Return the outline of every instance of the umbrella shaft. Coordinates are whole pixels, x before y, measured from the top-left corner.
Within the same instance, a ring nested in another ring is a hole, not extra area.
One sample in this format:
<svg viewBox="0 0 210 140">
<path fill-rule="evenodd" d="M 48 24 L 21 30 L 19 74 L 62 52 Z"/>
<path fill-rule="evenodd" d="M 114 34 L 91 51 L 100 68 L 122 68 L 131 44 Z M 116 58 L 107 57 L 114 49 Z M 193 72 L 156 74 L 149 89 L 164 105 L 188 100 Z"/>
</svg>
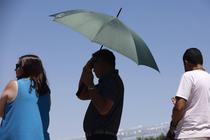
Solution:
<svg viewBox="0 0 210 140">
<path fill-rule="evenodd" d="M 122 9 L 121 7 L 116 17 L 118 18 L 122 10 Z"/>
</svg>

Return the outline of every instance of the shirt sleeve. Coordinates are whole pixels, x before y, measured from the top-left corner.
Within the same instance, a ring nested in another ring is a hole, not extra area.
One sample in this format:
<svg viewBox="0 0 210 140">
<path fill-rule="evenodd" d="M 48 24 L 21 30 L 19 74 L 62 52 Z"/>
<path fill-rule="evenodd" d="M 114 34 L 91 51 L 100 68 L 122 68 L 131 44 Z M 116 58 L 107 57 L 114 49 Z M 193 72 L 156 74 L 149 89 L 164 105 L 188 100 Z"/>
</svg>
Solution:
<svg viewBox="0 0 210 140">
<path fill-rule="evenodd" d="M 99 91 L 102 96 L 106 99 L 112 100 L 114 103 L 117 95 L 116 94 L 116 89 L 115 85 L 116 85 L 114 82 L 110 81 L 108 83 L 106 82 L 105 84 L 105 82 L 99 85 L 98 88 Z"/>
<path fill-rule="evenodd" d="M 193 83 L 192 79 L 190 75 L 185 73 L 184 75 L 183 73 L 183 75 L 180 82 L 176 96 L 176 97 L 180 97 L 186 99 L 184 100 L 188 100 L 190 96 L 191 91 Z"/>
</svg>

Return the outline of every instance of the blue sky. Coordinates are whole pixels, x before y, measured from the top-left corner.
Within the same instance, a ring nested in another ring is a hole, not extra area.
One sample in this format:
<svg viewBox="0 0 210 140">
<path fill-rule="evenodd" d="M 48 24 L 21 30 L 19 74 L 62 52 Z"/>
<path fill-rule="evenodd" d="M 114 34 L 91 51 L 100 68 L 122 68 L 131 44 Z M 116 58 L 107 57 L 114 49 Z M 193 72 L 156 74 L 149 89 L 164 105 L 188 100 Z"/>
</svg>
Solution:
<svg viewBox="0 0 210 140">
<path fill-rule="evenodd" d="M 210 46 L 210 27 L 210 2 L 207 0 L 157 0 L 117 0 L 113 1 L 109 0 L 105 1 L 93 0 L 58 0 L 54 1 L 50 0 L 1 0 L 0 3 L 0 68 L 0 91 L 2 91 L 8 81 L 15 78 L 14 67 L 19 56 L 30 53 L 39 55 L 43 60 L 52 91 L 52 102 L 50 132 L 53 140 L 78 137 L 83 135 L 82 125 L 85 112 L 89 102 L 80 101 L 74 96 L 77 89 L 77 83 L 79 79 L 82 67 L 90 57 L 93 52 L 98 50 L 100 46 L 91 42 L 79 34 L 68 28 L 52 21 L 51 14 L 67 10 L 78 9 L 84 9 L 101 12 L 111 15 L 116 15 L 120 7 L 124 8 L 119 18 L 144 39 L 154 56 L 161 72 L 160 74 L 153 70 L 144 66 L 138 66 L 133 62 L 125 57 L 116 53 L 117 61 L 117 66 L 125 85 L 125 100 L 121 128 L 127 128 L 139 125 L 148 125 L 157 124 L 170 121 L 170 118 L 172 106 L 170 98 L 175 95 L 178 84 L 183 71 L 182 60 L 182 56 L 185 50 L 190 47 L 197 47 L 203 52 L 206 70 L 210 69 Z"/>
</svg>

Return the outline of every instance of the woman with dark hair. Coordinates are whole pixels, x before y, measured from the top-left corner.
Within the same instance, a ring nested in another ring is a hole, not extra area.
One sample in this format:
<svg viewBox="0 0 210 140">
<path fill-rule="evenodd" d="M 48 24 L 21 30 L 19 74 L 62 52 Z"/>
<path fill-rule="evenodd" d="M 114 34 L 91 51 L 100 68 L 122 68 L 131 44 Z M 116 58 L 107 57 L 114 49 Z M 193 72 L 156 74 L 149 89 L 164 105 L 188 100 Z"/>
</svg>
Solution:
<svg viewBox="0 0 210 140">
<path fill-rule="evenodd" d="M 47 131 L 49 124 L 50 99 L 50 89 L 48 85 L 47 78 L 41 60 L 38 56 L 32 55 L 25 55 L 20 57 L 15 69 L 16 73 L 17 80 L 10 81 L 4 90 L 2 95 L 0 98 L 0 117 L 3 117 L 0 128 L 0 140 L 49 140 L 49 135 Z"/>
</svg>

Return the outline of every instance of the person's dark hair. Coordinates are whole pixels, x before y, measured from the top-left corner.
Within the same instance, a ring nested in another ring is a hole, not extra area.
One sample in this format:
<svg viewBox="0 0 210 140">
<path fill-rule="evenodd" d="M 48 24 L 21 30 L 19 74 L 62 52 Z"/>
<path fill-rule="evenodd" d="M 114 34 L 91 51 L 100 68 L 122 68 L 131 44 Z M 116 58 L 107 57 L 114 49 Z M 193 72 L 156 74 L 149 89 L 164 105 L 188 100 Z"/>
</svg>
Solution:
<svg viewBox="0 0 210 140">
<path fill-rule="evenodd" d="M 203 58 L 202 54 L 200 50 L 196 48 L 190 48 L 186 50 L 183 56 L 183 61 L 187 60 L 188 62 L 195 65 L 199 64 L 203 65 Z"/>
<path fill-rule="evenodd" d="M 50 93 L 50 89 L 48 85 L 48 82 L 44 68 L 41 60 L 38 56 L 34 55 L 24 55 L 19 58 L 19 62 L 18 63 L 19 67 L 22 71 L 22 75 L 17 79 L 26 78 L 30 78 L 32 82 L 31 81 L 30 91 L 33 88 L 35 88 L 38 95 L 40 96 L 44 95 L 48 93 Z"/>
<path fill-rule="evenodd" d="M 110 64 L 114 69 L 116 64 L 115 63 L 115 58 L 114 54 L 110 51 L 106 49 L 102 49 L 98 51 L 93 54 L 92 56 L 96 58 L 96 61 L 99 60 L 107 62 L 109 64 Z"/>
</svg>

